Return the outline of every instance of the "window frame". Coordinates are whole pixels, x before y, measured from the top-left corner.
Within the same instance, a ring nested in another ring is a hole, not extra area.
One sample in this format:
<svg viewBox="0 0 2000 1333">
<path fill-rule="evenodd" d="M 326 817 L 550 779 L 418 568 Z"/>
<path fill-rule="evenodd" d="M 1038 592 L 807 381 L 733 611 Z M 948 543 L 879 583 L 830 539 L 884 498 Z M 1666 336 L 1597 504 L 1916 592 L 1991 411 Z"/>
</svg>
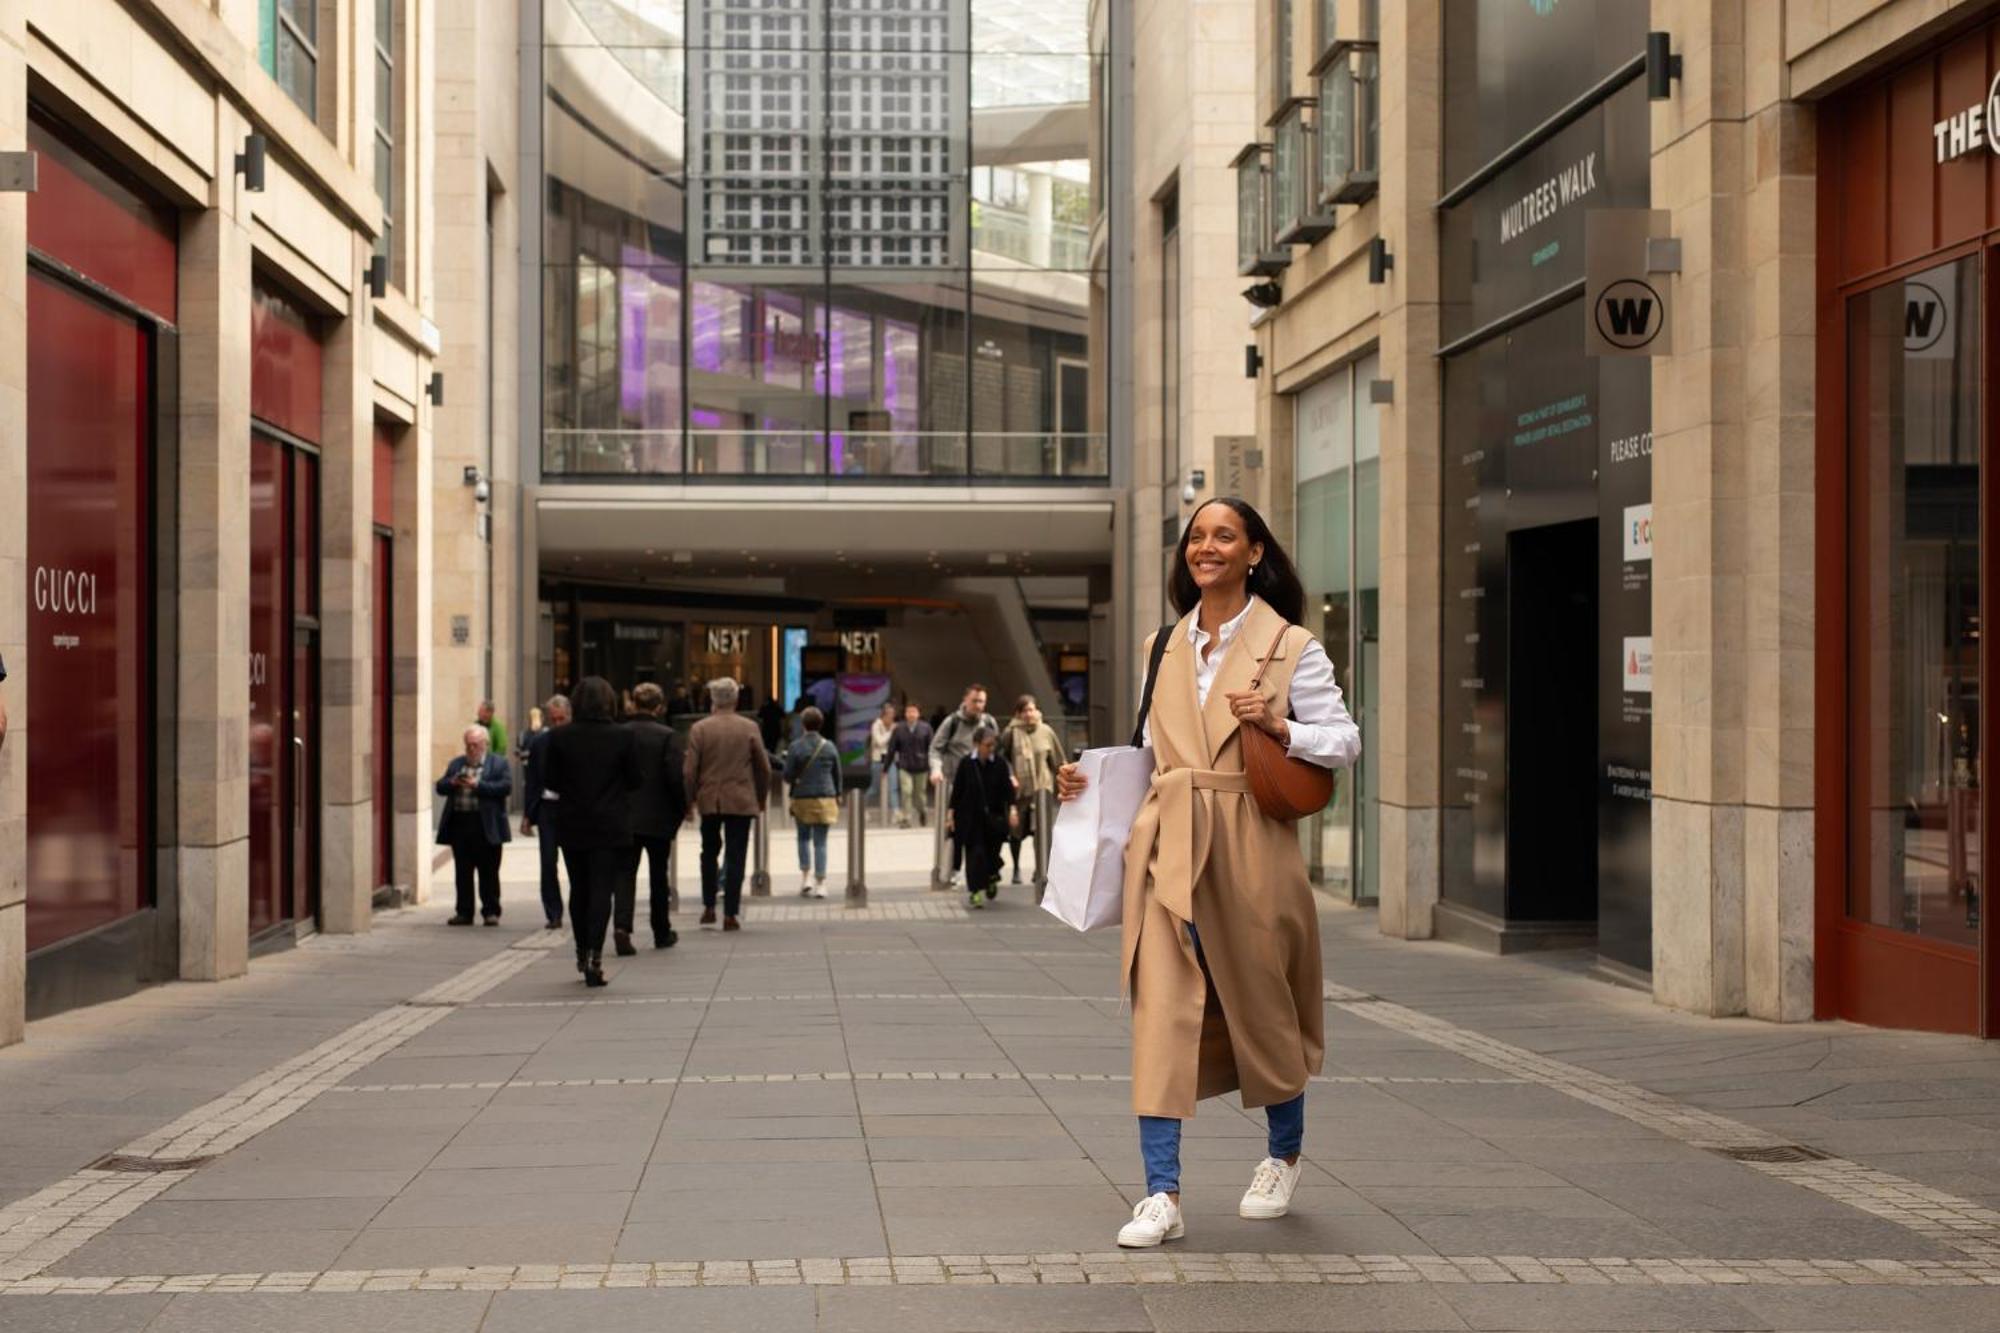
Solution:
<svg viewBox="0 0 2000 1333">
<path fill-rule="evenodd" d="M 407 219 L 398 204 L 407 201 L 408 191 L 404 189 L 402 144 L 405 100 L 400 87 L 406 8 L 405 0 L 375 0 L 376 18 L 371 69 L 378 74 L 377 91 L 386 85 L 391 98 L 386 118 L 378 96 L 370 128 L 375 153 L 387 156 L 387 196 L 381 197 L 383 229 L 373 251 L 389 259 L 388 284 L 400 290 L 407 288 Z M 378 196 L 385 177 L 379 159 L 375 167 Z M 385 41 L 381 20 L 385 10 L 390 25 Z M 387 81 L 378 77 L 386 65 Z"/>
<path fill-rule="evenodd" d="M 1335 44 L 1338 51 L 1315 66 L 1318 133 L 1315 156 L 1321 205 L 1360 204 L 1378 192 L 1380 178 L 1380 92 L 1379 51 L 1373 43 L 1349 42 Z M 1345 148 L 1347 168 L 1337 173 L 1329 156 Z M 1344 107 L 1345 128 L 1331 123 Z"/>
<path fill-rule="evenodd" d="M 1289 248 L 1277 245 L 1273 226 L 1270 157 L 1274 147 L 1270 142 L 1254 141 L 1238 152 L 1229 164 L 1237 177 L 1238 276 L 1272 276 L 1288 268 L 1291 258 Z M 1243 232 L 1245 192 L 1244 185 L 1247 172 L 1255 172 L 1259 231 L 1254 248 L 1245 246 Z"/>
<path fill-rule="evenodd" d="M 1312 244 L 1335 229 L 1333 210 L 1321 187 L 1317 100 L 1309 97 L 1290 98 L 1275 127 L 1271 160 L 1270 203 L 1270 231 L 1274 245 Z M 1293 179 L 1286 181 L 1281 170 L 1288 144 L 1296 160 Z"/>
<path fill-rule="evenodd" d="M 321 89 L 320 75 L 322 60 L 317 32 L 319 25 L 318 0 L 305 0 L 312 15 L 313 33 L 307 33 L 287 10 L 283 0 L 260 0 L 260 64 L 286 94 L 316 125 L 321 123 L 319 104 Z M 306 56 L 310 70 L 310 83 L 303 98 L 280 74 L 279 50 L 281 42 L 287 40 Z"/>
</svg>

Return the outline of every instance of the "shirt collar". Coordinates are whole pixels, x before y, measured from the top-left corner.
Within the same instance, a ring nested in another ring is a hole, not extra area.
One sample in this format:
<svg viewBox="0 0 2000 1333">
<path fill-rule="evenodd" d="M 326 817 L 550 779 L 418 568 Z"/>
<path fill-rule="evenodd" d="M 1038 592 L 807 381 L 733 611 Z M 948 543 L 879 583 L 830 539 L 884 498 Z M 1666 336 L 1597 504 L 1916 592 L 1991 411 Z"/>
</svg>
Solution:
<svg viewBox="0 0 2000 1333">
<path fill-rule="evenodd" d="M 1254 594 L 1248 600 L 1244 609 L 1220 627 L 1217 637 L 1218 643 L 1225 645 L 1229 643 L 1240 629 L 1257 604 L 1258 600 Z M 1206 643 L 1207 635 L 1199 626 L 1199 615 L 1190 619 L 1187 635 L 1189 643 L 1198 649 Z"/>
</svg>

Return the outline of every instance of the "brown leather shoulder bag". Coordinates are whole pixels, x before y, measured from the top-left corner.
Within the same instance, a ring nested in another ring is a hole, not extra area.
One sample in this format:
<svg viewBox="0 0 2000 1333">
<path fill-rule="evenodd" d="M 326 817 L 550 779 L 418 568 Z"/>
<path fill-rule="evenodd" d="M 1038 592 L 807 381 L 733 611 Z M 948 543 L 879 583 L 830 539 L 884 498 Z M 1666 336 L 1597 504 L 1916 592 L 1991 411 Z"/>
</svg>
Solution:
<svg viewBox="0 0 2000 1333">
<path fill-rule="evenodd" d="M 1253 797 L 1266 817 L 1291 823 L 1323 810 L 1332 798 L 1334 784 L 1333 770 L 1287 756 L 1284 744 L 1261 728 L 1244 724 L 1238 728 L 1245 769 Z M 1258 666 L 1250 688 L 1259 689 L 1266 671 L 1291 626 L 1283 624 Z"/>
</svg>

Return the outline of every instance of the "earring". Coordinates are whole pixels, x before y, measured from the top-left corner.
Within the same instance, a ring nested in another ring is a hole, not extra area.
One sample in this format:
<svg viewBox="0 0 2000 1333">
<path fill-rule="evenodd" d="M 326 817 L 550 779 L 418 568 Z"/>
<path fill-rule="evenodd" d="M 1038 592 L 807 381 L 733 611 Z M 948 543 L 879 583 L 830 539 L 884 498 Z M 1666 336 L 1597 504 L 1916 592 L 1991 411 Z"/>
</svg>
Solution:
<svg viewBox="0 0 2000 1333">
<path fill-rule="evenodd" d="M 1249 575 L 1254 575 L 1257 569 L 1257 565 L 1253 563 L 1249 566 L 1248 571 Z"/>
</svg>

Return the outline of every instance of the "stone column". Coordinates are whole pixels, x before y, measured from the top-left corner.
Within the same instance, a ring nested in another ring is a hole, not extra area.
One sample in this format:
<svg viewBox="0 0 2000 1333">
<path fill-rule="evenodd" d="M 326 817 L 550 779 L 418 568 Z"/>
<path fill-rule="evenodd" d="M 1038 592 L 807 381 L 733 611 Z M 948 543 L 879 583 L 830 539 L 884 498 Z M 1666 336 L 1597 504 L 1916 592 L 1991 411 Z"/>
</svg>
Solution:
<svg viewBox="0 0 2000 1333">
<path fill-rule="evenodd" d="M 27 479 L 26 410 L 26 196 L 0 193 L 0 654 L 12 674 L 0 691 L 8 716 L 8 735 L 0 745 L 0 1045 L 22 1040 L 25 1020 L 25 870 L 28 691 L 25 592 L 29 579 L 26 561 Z M 0 0 L 0 150 L 19 151 L 26 142 L 26 23 L 22 0 Z"/>
<path fill-rule="evenodd" d="M 350 271 L 350 316 L 334 324 L 323 344 L 325 399 L 320 467 L 321 521 L 320 580 L 320 917 L 328 933 L 354 933 L 368 930 L 372 911 L 374 839 L 372 770 L 374 754 L 372 682 L 373 644 L 373 381 L 370 352 L 373 333 L 371 306 L 362 278 L 371 253 L 366 239 L 356 236 Z"/>
<path fill-rule="evenodd" d="M 1654 104 L 1652 194 L 1683 244 L 1683 271 L 1673 282 L 1673 354 L 1653 363 L 1655 560 L 1653 821 L 1654 991 L 1661 1003 L 1698 1012 L 1797 1020 L 1811 1016 L 1813 607 L 1815 122 L 1811 109 L 1787 99 L 1781 7 L 1744 6 L 1722 0 L 1653 0 L 1651 27 L 1673 33 L 1685 70 L 1670 99 Z"/>
<path fill-rule="evenodd" d="M 217 980 L 242 974 L 247 967 L 249 826 L 247 756 L 248 683 L 250 360 L 252 250 L 240 177 L 224 176 L 217 180 L 215 207 L 184 215 L 180 247 L 179 317 L 181 334 L 178 618 L 179 716 L 176 850 L 180 976 L 189 980 Z M 218 109 L 216 160 L 227 164 L 249 127 L 227 106 Z"/>
<path fill-rule="evenodd" d="M 1381 292 L 1380 335 L 1381 375 L 1393 385 L 1394 402 L 1379 407 L 1381 473 L 1380 574 L 1381 687 L 1369 758 L 1380 799 L 1380 843 L 1364 853 L 1380 857 L 1379 929 L 1394 938 L 1430 938 L 1439 890 L 1439 717 L 1441 489 L 1439 463 L 1442 376 L 1435 353 L 1439 337 L 1438 228 L 1433 206 L 1439 176 L 1442 108 L 1439 82 L 1441 35 L 1439 0 L 1382 6 L 1380 232 L 1395 263 Z"/>
</svg>

